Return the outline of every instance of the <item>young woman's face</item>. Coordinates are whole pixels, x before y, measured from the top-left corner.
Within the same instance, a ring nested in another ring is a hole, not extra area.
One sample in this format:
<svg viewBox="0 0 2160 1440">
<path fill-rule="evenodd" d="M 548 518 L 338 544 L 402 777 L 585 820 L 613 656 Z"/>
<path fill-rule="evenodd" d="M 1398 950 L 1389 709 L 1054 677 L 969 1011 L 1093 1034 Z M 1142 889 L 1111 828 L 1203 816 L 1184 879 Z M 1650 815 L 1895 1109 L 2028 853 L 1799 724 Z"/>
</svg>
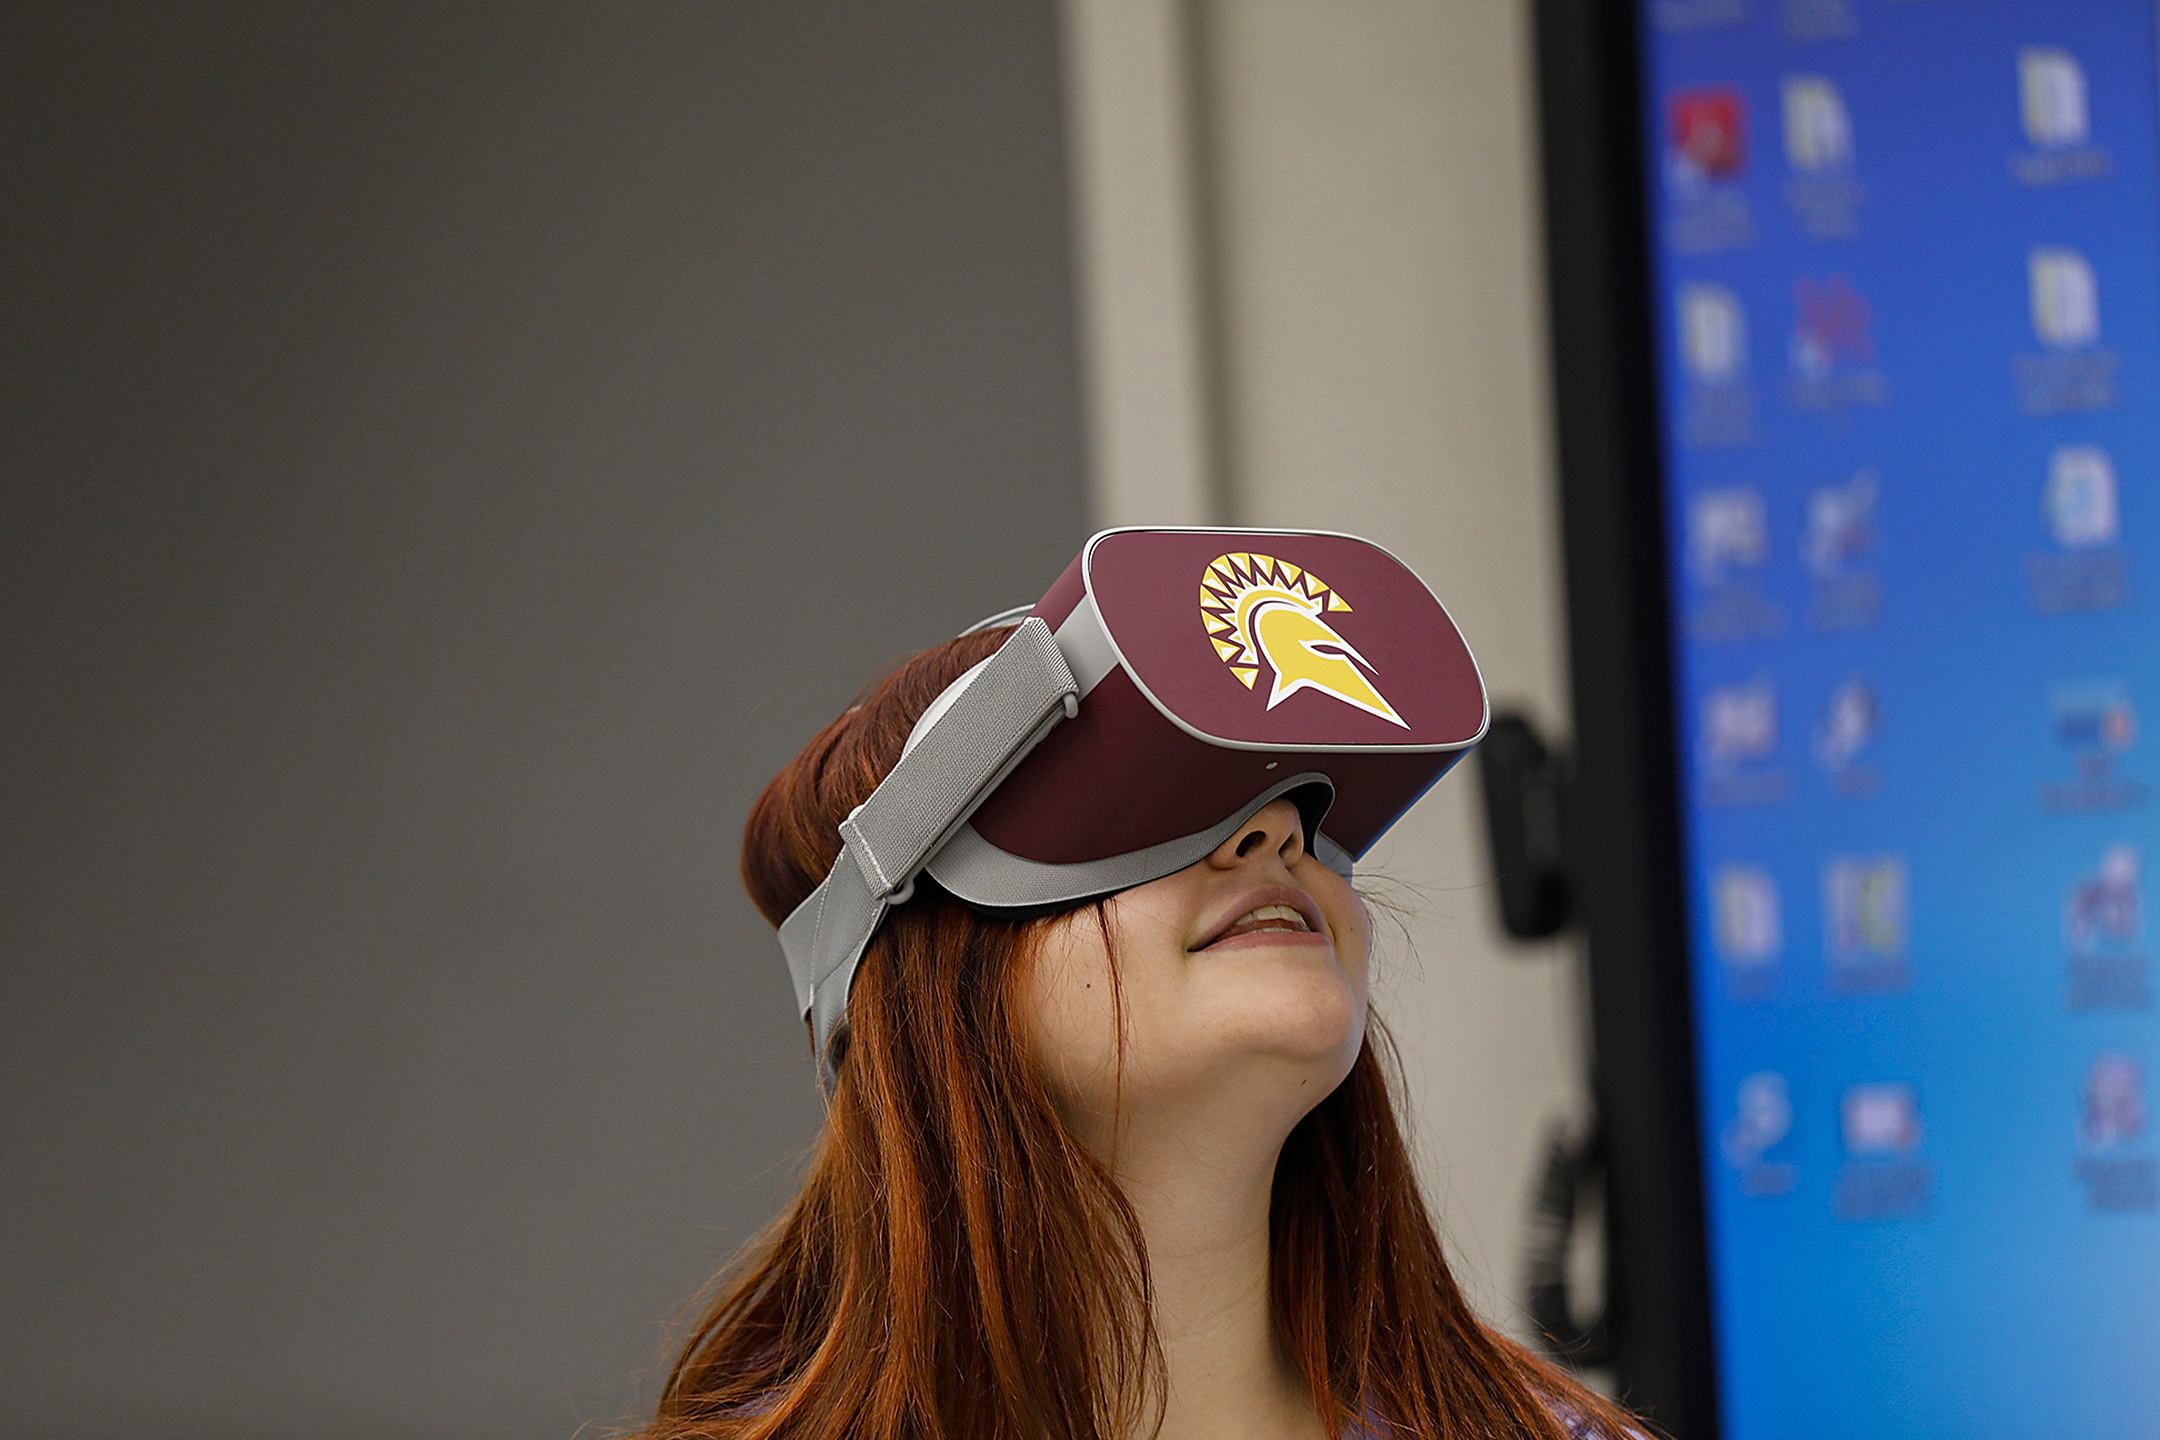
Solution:
<svg viewBox="0 0 2160 1440">
<path fill-rule="evenodd" d="M 1035 1057 L 1062 1104 L 1085 1133 L 1120 1105 L 1127 1113 L 1225 1095 L 1249 1096 L 1256 1109 L 1286 1109 L 1291 1124 L 1346 1076 L 1362 1044 L 1366 1019 L 1369 924 L 1362 902 L 1348 883 L 1307 852 L 1299 810 L 1286 798 L 1266 806 L 1207 858 L 1172 875 L 1122 892 L 1104 904 L 1102 924 L 1090 907 L 1052 921 L 1023 983 Z M 1117 1093 L 1116 987 L 1121 987 L 1126 1032 L 1122 1097 Z"/>
</svg>

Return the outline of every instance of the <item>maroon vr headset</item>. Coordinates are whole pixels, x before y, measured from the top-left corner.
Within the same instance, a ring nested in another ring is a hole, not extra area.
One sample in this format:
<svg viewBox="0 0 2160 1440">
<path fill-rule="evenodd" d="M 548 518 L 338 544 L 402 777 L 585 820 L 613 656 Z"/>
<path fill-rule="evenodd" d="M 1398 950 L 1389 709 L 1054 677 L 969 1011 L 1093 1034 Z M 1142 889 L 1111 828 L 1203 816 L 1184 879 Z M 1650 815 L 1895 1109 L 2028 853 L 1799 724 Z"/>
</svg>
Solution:
<svg viewBox="0 0 2160 1440">
<path fill-rule="evenodd" d="M 955 681 L 921 716 L 895 769 L 840 827 L 845 847 L 831 874 L 781 926 L 780 937 L 820 1056 L 843 1021 L 852 972 L 887 909 L 909 901 L 921 874 L 982 910 L 1028 913 L 1077 904 L 1172 873 L 1207 856 L 1265 804 L 1287 795 L 1299 806 L 1313 853 L 1341 874 L 1485 732 L 1488 704 L 1474 660 L 1445 610 L 1416 575 L 1382 548 L 1351 536 L 1303 531 L 1127 529 L 1096 534 L 1040 602 L 973 627 L 1017 625 L 1001 649 Z"/>
</svg>

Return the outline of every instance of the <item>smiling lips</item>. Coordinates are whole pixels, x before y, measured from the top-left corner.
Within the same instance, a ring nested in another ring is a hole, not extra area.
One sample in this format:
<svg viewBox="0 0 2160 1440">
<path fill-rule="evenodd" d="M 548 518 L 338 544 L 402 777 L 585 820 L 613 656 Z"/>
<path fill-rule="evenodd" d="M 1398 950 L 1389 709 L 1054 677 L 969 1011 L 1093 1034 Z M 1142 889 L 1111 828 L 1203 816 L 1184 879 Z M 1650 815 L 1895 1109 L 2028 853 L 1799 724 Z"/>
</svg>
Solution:
<svg viewBox="0 0 2160 1440">
<path fill-rule="evenodd" d="M 1316 916 L 1308 913 L 1303 906 L 1279 900 L 1269 900 L 1245 911 L 1195 949 L 1208 949 L 1247 937 L 1276 937 L 1299 936 L 1325 940 L 1325 936 L 1315 922 Z"/>
<path fill-rule="evenodd" d="M 1268 904 L 1256 908 L 1239 917 L 1220 938 L 1227 939 L 1261 931 L 1282 930 L 1308 932 L 1311 928 L 1297 910 L 1285 904 Z"/>
</svg>

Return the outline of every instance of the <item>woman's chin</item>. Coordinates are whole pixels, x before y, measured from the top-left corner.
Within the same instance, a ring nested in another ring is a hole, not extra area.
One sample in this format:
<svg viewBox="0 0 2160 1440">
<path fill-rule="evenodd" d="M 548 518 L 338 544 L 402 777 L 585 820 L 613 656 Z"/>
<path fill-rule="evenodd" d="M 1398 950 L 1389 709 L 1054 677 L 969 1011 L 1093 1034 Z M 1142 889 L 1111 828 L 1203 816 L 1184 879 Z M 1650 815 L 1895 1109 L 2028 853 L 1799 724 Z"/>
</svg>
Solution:
<svg viewBox="0 0 2160 1440">
<path fill-rule="evenodd" d="M 1365 999 L 1332 970 L 1328 974 L 1256 975 L 1233 993 L 1220 995 L 1193 1015 L 1177 1048 L 1184 1051 L 1188 1073 L 1209 1073 L 1237 1084 L 1281 1084 L 1288 1092 L 1325 1093 L 1348 1072 L 1363 1041 L 1366 1015 Z"/>
<path fill-rule="evenodd" d="M 1278 945 L 1244 951 L 1235 964 L 1207 977 L 1205 1017 L 1227 1033 L 1245 1035 L 1256 1048 L 1317 1057 L 1332 1054 L 1348 1042 L 1353 1054 L 1364 1027 L 1367 1000 L 1361 978 L 1346 974 L 1324 942 L 1319 945 Z"/>
</svg>

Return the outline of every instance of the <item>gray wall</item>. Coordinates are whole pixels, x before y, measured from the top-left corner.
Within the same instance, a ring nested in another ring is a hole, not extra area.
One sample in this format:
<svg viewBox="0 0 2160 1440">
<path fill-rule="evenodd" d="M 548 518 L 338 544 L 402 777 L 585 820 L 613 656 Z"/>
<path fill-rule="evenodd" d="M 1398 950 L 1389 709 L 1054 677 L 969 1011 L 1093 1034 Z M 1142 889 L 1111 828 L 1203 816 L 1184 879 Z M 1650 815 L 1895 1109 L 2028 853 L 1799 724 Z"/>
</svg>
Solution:
<svg viewBox="0 0 2160 1440">
<path fill-rule="evenodd" d="M 1083 516 L 1053 13 L 1047 0 L 913 7 L 861 4 L 10 4 L 0 26 L 0 942 L 6 985 L 0 1008 L 0 1433 L 17 1437 L 556 1436 L 630 1412 L 672 1313 L 784 1195 L 818 1117 L 778 951 L 733 878 L 737 829 L 754 790 L 880 661 L 1042 589 L 1079 542 Z"/>
</svg>

